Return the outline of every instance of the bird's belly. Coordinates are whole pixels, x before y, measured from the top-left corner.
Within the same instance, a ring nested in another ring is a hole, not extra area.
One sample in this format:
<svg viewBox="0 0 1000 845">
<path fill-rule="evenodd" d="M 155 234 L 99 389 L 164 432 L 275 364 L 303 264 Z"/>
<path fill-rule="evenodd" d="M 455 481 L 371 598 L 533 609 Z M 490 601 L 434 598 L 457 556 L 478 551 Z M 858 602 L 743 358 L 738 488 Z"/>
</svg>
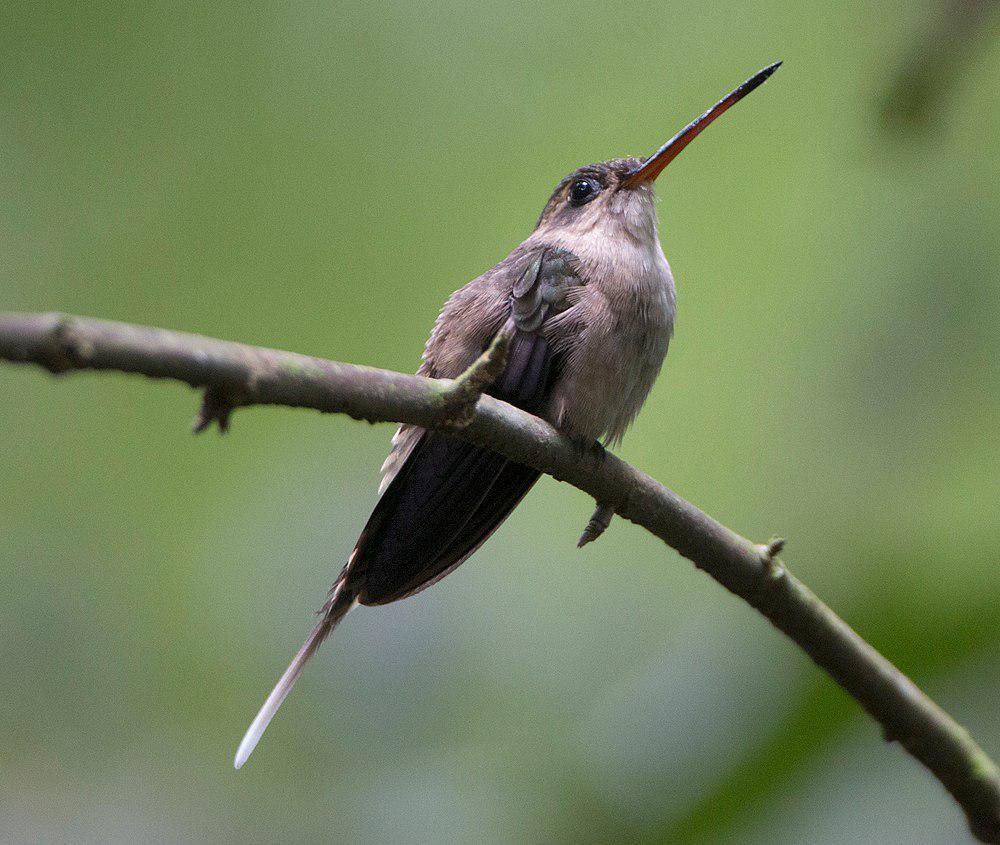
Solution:
<svg viewBox="0 0 1000 845">
<path fill-rule="evenodd" d="M 555 387 L 550 412 L 550 421 L 571 436 L 589 440 L 604 438 L 609 442 L 617 442 L 637 415 L 656 379 L 667 351 L 673 327 L 673 301 L 668 291 L 651 291 L 640 303 L 633 302 L 627 312 L 612 313 L 605 321 L 597 320 L 586 328 L 566 362 L 562 376 Z"/>
</svg>

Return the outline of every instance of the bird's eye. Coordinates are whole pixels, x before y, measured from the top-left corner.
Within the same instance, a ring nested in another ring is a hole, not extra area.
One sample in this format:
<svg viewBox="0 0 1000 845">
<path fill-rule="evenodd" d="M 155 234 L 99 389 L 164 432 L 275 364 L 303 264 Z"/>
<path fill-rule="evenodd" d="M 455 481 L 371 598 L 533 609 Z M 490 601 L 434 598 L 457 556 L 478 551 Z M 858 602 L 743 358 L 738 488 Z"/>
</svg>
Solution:
<svg viewBox="0 0 1000 845">
<path fill-rule="evenodd" d="M 571 205 L 579 206 L 591 200 L 599 192 L 599 186 L 594 180 L 586 179 L 581 179 L 572 183 L 569 192 L 569 198 Z"/>
</svg>

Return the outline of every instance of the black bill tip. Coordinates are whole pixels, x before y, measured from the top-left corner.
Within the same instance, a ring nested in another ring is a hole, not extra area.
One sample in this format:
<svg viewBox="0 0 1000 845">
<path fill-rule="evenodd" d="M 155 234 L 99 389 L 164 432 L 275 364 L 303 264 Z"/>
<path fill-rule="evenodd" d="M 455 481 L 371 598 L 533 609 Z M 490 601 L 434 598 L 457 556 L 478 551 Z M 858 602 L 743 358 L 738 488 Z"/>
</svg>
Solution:
<svg viewBox="0 0 1000 845">
<path fill-rule="evenodd" d="M 622 186 L 628 188 L 655 180 L 667 165 L 702 131 L 719 116 L 748 94 L 760 86 L 782 65 L 782 61 L 777 61 L 760 70 L 723 98 L 707 111 L 690 123 L 647 159 L 631 174 L 623 181 Z"/>
</svg>

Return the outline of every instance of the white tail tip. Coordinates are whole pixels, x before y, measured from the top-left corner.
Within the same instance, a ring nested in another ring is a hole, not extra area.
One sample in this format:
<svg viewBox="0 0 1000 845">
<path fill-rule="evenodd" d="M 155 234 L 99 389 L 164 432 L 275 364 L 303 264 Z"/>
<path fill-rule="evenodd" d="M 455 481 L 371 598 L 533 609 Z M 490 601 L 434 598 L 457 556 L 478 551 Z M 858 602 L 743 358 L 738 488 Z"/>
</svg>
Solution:
<svg viewBox="0 0 1000 845">
<path fill-rule="evenodd" d="M 293 659 L 262 706 L 247 730 L 237 750 L 234 760 L 234 767 L 238 770 L 243 766 L 257 745 L 264 732 L 297 680 L 308 660 L 317 649 L 330 629 L 329 621 L 324 619 L 314 629 Z"/>
<path fill-rule="evenodd" d="M 305 663 L 314 648 L 305 653 L 306 646 L 310 646 L 314 635 L 309 639 L 286 670 L 266 700 L 247 730 L 237 750 L 234 760 L 234 766 L 237 770 L 241 768 L 254 750 L 267 727 L 293 686 Z"/>
<path fill-rule="evenodd" d="M 356 598 L 340 603 L 336 602 L 344 584 L 342 579 L 336 585 L 329 601 L 326 615 L 315 627 L 283 674 L 248 728 L 237 750 L 234 760 L 234 767 L 238 770 L 243 766 L 257 745 L 270 722 L 291 690 L 309 659 L 318 649 L 325 638 L 349 610 L 359 604 Z"/>
</svg>

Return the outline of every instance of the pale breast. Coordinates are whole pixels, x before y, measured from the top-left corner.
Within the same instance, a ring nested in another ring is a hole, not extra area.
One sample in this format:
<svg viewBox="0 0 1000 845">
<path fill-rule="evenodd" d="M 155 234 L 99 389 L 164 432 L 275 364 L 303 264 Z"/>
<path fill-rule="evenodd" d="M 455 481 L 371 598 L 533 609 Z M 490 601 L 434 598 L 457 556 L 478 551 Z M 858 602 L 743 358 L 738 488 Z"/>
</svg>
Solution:
<svg viewBox="0 0 1000 845">
<path fill-rule="evenodd" d="M 604 438 L 609 444 L 619 441 L 641 408 L 661 368 L 672 335 L 675 310 L 674 282 L 657 238 L 646 246 L 625 240 L 596 253 L 584 244 L 576 244 L 586 285 L 579 289 L 574 306 L 550 327 L 566 351 L 565 366 L 550 407 L 550 421 L 572 435 L 586 439 Z"/>
</svg>

